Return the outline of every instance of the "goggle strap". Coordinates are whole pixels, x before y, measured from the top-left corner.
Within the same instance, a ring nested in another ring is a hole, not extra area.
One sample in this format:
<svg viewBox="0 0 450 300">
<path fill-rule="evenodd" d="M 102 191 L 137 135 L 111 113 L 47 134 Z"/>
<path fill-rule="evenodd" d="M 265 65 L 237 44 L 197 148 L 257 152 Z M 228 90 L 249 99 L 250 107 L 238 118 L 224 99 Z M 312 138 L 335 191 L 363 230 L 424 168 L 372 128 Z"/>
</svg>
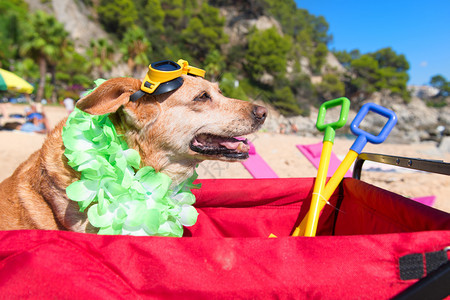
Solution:
<svg viewBox="0 0 450 300">
<path fill-rule="evenodd" d="M 205 77 L 205 71 L 201 69 L 195 67 L 189 66 L 188 71 L 188 73 L 186 74 L 194 76 L 199 76 L 203 78 Z"/>
<path fill-rule="evenodd" d="M 142 97 L 147 93 L 143 92 L 145 91 L 139 90 L 138 91 L 131 95 L 130 97 L 130 101 L 134 102 L 135 101 L 136 101 Z"/>
<path fill-rule="evenodd" d="M 199 76 L 203 78 L 205 77 L 205 71 L 199 68 L 194 67 L 189 65 L 189 64 L 186 60 L 180 59 L 177 62 L 177 64 L 181 66 L 183 74 L 197 76 Z"/>
</svg>

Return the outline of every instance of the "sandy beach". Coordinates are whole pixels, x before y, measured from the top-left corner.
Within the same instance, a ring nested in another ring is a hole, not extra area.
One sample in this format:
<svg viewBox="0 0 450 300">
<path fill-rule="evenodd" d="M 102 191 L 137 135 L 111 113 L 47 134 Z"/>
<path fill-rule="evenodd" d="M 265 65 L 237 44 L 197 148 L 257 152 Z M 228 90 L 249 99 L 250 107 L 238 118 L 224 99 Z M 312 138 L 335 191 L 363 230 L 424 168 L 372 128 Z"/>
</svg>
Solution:
<svg viewBox="0 0 450 300">
<path fill-rule="evenodd" d="M 270 133 L 261 131 L 248 137 L 254 144 L 258 153 L 274 171 L 280 177 L 316 177 L 316 169 L 294 145 L 300 144 L 311 144 L 321 142 L 321 137 L 305 137 L 301 135 Z M 421 172 L 415 172 L 402 168 L 388 169 L 378 172 L 363 169 L 361 180 L 407 197 L 419 197 L 432 195 L 436 196 L 435 208 L 450 212 L 450 202 L 447 197 L 450 193 L 450 180 L 448 176 Z M 27 159 L 29 155 L 40 148 L 45 138 L 44 134 L 28 133 L 16 131 L 0 131 L 0 181 L 11 175 L 20 163 Z M 416 144 L 398 144 L 386 143 L 378 145 L 369 144 L 365 147 L 364 152 L 380 153 L 384 154 L 445 161 L 450 163 L 450 153 L 439 151 L 433 142 Z M 197 170 L 200 178 L 253 178 L 241 163 L 226 163 L 214 161 L 206 161 L 199 165 Z M 45 109 L 50 125 L 54 126 L 67 115 L 64 107 L 54 106 L 46 106 Z M 336 138 L 333 152 L 341 159 L 345 156 L 353 141 L 352 139 Z M 10 105 L 7 113 L 23 113 L 26 105 Z M 366 162 L 367 168 L 372 166 Z M 2 122 L 9 121 L 2 118 Z"/>
</svg>

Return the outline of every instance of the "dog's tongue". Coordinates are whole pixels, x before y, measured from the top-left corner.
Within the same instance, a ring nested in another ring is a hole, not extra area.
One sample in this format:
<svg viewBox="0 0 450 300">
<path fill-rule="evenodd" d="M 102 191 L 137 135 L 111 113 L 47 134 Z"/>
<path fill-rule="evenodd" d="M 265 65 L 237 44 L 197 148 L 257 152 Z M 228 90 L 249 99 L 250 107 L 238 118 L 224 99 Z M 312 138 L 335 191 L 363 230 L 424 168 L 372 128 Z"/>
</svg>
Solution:
<svg viewBox="0 0 450 300">
<path fill-rule="evenodd" d="M 235 138 L 227 138 L 209 135 L 201 135 L 196 138 L 195 145 L 199 144 L 200 145 L 217 147 L 221 146 L 226 148 L 230 150 L 235 150 L 239 152 L 248 152 L 250 148 L 245 141 L 240 140 Z"/>
<path fill-rule="evenodd" d="M 236 150 L 240 152 L 248 152 L 250 148 L 244 141 L 239 140 L 232 138 L 233 139 L 229 139 L 219 142 L 220 145 L 225 147 L 228 149 L 232 150 Z"/>
</svg>

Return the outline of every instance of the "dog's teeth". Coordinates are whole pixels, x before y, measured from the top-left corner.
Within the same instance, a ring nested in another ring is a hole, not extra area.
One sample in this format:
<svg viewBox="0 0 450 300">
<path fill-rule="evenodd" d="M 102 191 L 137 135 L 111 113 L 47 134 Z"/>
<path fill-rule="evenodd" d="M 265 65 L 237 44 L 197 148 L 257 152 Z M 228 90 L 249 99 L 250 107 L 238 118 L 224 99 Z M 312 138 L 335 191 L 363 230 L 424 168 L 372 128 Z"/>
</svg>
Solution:
<svg viewBox="0 0 450 300">
<path fill-rule="evenodd" d="M 240 142 L 237 148 L 235 149 L 239 152 L 248 152 L 249 149 L 248 144 L 247 146 L 244 142 Z"/>
</svg>

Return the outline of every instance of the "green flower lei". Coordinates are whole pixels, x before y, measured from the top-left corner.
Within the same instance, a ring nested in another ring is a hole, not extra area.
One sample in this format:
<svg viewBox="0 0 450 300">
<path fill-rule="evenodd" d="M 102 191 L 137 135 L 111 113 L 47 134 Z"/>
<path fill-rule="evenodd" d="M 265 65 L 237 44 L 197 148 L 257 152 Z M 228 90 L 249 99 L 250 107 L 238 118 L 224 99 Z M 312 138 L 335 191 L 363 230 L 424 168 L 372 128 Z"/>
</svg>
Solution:
<svg viewBox="0 0 450 300">
<path fill-rule="evenodd" d="M 69 199 L 78 202 L 82 212 L 86 210 L 89 222 L 99 229 L 98 234 L 111 234 L 159 236 L 170 236 L 181 237 L 183 233 L 183 226 L 191 226 L 195 224 L 198 216 L 196 209 L 192 206 L 195 202 L 195 197 L 189 189 L 200 187 L 192 183 L 197 177 L 195 171 L 193 176 L 175 188 L 170 190 L 171 180 L 166 174 L 156 172 L 153 167 L 147 166 L 139 169 L 141 159 L 137 151 L 129 148 L 123 138 L 118 135 L 108 115 L 91 115 L 76 108 L 70 115 L 63 130 L 62 136 L 68 163 L 73 169 L 81 173 L 81 178 L 67 187 L 66 192 Z"/>
</svg>

